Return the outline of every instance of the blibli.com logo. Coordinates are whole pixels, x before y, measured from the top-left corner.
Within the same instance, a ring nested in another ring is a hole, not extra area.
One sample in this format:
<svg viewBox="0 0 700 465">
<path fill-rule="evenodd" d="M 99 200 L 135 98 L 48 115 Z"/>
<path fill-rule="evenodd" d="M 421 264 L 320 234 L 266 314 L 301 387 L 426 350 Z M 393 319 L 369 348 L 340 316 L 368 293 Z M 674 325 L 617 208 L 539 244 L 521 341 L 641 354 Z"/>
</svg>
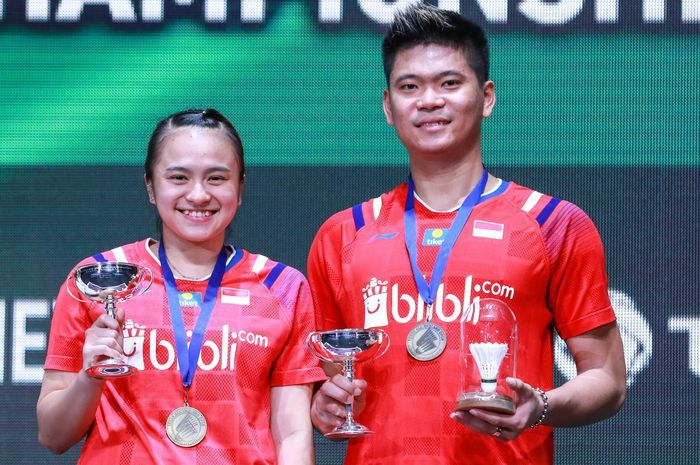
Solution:
<svg viewBox="0 0 700 465">
<path fill-rule="evenodd" d="M 424 320 L 426 316 L 426 306 L 422 297 L 400 292 L 399 284 L 388 285 L 388 281 L 381 281 L 374 276 L 362 290 L 365 312 L 364 328 L 387 326 L 390 318 L 399 323 L 419 322 Z M 433 316 L 441 321 L 448 323 L 459 319 L 472 300 L 472 291 L 509 300 L 513 300 L 515 296 L 515 289 L 502 283 L 487 280 L 475 283 L 472 274 L 465 278 L 463 290 L 460 296 L 444 292 L 444 282 L 439 286 L 433 308 Z"/>
<path fill-rule="evenodd" d="M 153 329 L 147 332 L 146 327 L 128 319 L 124 324 L 123 335 L 123 345 L 127 363 L 141 370 L 145 368 L 146 359 L 155 370 L 168 370 L 177 365 L 176 348 L 170 341 L 158 338 L 157 330 Z M 228 325 L 224 325 L 221 329 L 221 335 L 220 344 L 208 339 L 203 342 L 201 351 L 197 366 L 203 370 L 235 370 L 235 363 L 237 351 L 240 345 L 253 346 L 264 349 L 269 347 L 270 342 L 267 336 L 244 330 L 237 330 L 231 331 Z M 192 334 L 188 329 L 187 333 L 188 341 Z"/>
</svg>

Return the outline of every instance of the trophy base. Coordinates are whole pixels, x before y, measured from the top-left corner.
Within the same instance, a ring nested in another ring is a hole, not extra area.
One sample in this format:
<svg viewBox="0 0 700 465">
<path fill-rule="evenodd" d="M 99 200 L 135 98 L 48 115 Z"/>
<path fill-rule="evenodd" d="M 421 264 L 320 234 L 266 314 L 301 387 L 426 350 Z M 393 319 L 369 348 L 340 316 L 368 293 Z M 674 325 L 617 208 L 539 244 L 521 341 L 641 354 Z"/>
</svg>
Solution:
<svg viewBox="0 0 700 465">
<path fill-rule="evenodd" d="M 476 408 L 506 414 L 511 414 L 515 413 L 515 406 L 513 401 L 510 397 L 497 393 L 475 392 L 470 392 L 461 394 L 455 406 L 455 411 L 466 410 Z"/>
<path fill-rule="evenodd" d="M 352 424 L 344 424 L 336 428 L 330 432 L 325 434 L 326 437 L 331 438 L 347 438 L 360 437 L 368 435 L 375 433 L 364 426 L 356 423 Z"/>
<path fill-rule="evenodd" d="M 118 360 L 110 359 L 98 363 L 88 368 L 85 372 L 91 377 L 101 379 L 121 378 L 131 376 L 138 371 L 136 368 Z"/>
</svg>

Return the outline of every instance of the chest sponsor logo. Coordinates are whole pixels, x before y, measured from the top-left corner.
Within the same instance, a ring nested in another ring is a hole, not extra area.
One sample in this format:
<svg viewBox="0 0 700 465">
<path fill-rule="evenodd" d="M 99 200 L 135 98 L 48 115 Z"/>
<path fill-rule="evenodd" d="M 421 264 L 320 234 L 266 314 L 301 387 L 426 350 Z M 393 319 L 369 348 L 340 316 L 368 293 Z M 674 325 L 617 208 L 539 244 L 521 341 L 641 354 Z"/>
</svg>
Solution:
<svg viewBox="0 0 700 465">
<path fill-rule="evenodd" d="M 446 232 L 444 229 L 437 228 L 435 229 L 427 229 L 424 234 L 422 244 L 424 246 L 441 246 L 444 241 Z"/>
<path fill-rule="evenodd" d="M 389 286 L 389 282 L 373 277 L 367 285 L 361 289 L 365 311 L 364 328 L 387 326 L 390 319 L 398 323 L 404 324 L 424 321 L 426 316 L 426 304 L 419 295 L 404 293 L 400 290 L 398 283 Z M 482 295 L 496 297 L 506 300 L 514 300 L 516 289 L 501 282 L 486 280 L 475 280 L 471 274 L 465 278 L 463 289 L 460 295 L 445 293 L 443 283 L 439 285 L 433 309 L 433 317 L 447 323 L 459 320 L 468 307 L 472 300 L 472 291 Z"/>
<path fill-rule="evenodd" d="M 179 305 L 182 307 L 201 307 L 202 303 L 201 293 L 197 292 L 194 293 L 190 292 L 180 292 L 179 295 Z"/>
<path fill-rule="evenodd" d="M 221 302 L 225 304 L 246 305 L 250 305 L 250 290 L 246 289 L 228 288 L 221 288 Z"/>
<path fill-rule="evenodd" d="M 123 330 L 123 345 L 127 363 L 141 370 L 148 368 L 159 370 L 168 370 L 174 367 L 179 368 L 177 361 L 175 344 L 171 340 L 162 338 L 157 329 L 147 330 L 146 326 L 138 324 L 132 320 L 126 320 Z M 221 335 L 216 342 L 206 338 L 203 343 L 198 362 L 198 368 L 205 371 L 216 370 L 235 370 L 236 355 L 240 345 L 256 350 L 269 348 L 270 342 L 267 336 L 242 329 L 232 331 L 228 324 L 221 327 Z M 188 342 L 192 335 L 192 330 L 187 330 Z"/>
</svg>

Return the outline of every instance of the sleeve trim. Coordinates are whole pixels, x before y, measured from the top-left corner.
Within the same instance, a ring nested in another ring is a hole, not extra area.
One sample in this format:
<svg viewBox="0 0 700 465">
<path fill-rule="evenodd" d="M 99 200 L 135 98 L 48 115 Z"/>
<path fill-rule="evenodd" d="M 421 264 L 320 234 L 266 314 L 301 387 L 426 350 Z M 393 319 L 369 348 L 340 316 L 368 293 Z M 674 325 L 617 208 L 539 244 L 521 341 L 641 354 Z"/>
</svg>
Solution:
<svg viewBox="0 0 700 465">
<path fill-rule="evenodd" d="M 562 339 L 566 340 L 572 337 L 578 336 L 602 326 L 616 321 L 616 317 L 612 308 L 613 307 L 607 307 L 596 312 L 586 315 L 562 325 L 557 325 L 557 330 Z"/>
</svg>

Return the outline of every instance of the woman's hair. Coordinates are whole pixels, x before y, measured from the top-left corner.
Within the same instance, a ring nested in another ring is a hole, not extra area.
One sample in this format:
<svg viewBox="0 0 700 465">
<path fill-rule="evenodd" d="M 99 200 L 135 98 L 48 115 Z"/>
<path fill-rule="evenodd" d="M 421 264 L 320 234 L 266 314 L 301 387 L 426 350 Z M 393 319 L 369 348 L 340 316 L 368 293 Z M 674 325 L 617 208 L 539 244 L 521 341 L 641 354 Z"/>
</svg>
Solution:
<svg viewBox="0 0 700 465">
<path fill-rule="evenodd" d="M 148 181 L 152 180 L 153 176 L 153 168 L 157 160 L 159 149 L 163 140 L 168 134 L 172 130 L 183 127 L 199 127 L 222 130 L 229 138 L 233 143 L 235 154 L 238 159 L 240 170 L 239 178 L 242 181 L 245 175 L 244 158 L 244 151 L 240 136 L 231 122 L 223 115 L 215 109 L 191 109 L 175 113 L 159 121 L 148 143 L 147 155 L 144 166 L 145 176 Z"/>
</svg>

